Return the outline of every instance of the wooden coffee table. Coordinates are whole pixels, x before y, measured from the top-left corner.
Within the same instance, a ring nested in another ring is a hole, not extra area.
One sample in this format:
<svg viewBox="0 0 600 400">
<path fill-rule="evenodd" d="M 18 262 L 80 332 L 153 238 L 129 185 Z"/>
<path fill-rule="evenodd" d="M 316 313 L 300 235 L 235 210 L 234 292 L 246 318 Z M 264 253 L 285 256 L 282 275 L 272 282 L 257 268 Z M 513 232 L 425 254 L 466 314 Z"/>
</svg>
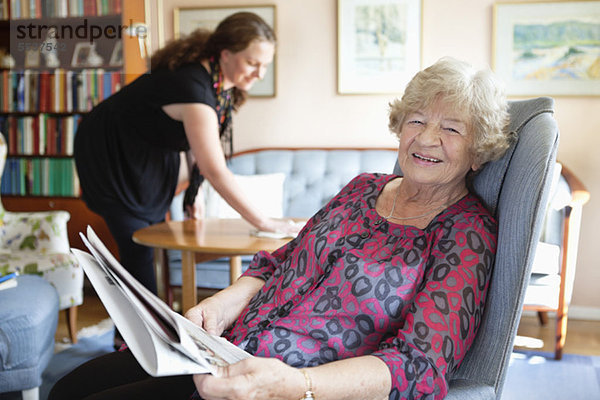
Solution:
<svg viewBox="0 0 600 400">
<path fill-rule="evenodd" d="M 133 242 L 155 248 L 155 261 L 159 270 L 162 268 L 162 249 L 180 250 L 182 254 L 182 309 L 184 313 L 190 308 L 197 304 L 195 262 L 210 260 L 223 257 L 230 257 L 230 283 L 235 281 L 241 274 L 241 255 L 251 255 L 262 250 L 272 252 L 287 243 L 290 239 L 281 239 L 261 238 L 249 235 L 253 227 L 243 219 L 206 219 L 202 220 L 169 221 L 157 224 L 136 231 L 133 236 Z"/>
</svg>

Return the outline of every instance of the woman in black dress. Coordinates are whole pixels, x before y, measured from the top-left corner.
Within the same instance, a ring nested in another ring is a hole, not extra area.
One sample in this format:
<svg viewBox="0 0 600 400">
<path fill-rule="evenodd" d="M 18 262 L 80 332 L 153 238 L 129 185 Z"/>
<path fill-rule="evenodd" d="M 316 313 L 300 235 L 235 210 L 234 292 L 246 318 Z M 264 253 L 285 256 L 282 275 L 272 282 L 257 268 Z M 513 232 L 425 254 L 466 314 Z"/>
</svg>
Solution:
<svg viewBox="0 0 600 400">
<path fill-rule="evenodd" d="M 156 293 L 156 281 L 152 261 L 152 249 L 132 242 L 132 234 L 137 230 L 163 220 L 182 176 L 190 176 L 190 183 L 185 196 L 186 211 L 193 219 L 201 216 L 201 196 L 197 196 L 199 186 L 205 177 L 227 202 L 245 219 L 260 230 L 293 232 L 296 228 L 284 221 L 267 218 L 248 202 L 226 165 L 224 148 L 231 153 L 231 113 L 244 102 L 246 93 L 258 79 L 262 78 L 274 55 L 275 37 L 273 30 L 256 14 L 242 12 L 234 14 L 222 21 L 214 32 L 198 30 L 186 37 L 172 42 L 154 54 L 151 60 L 151 71 L 141 76 L 95 107 L 81 122 L 75 137 L 75 159 L 82 190 L 82 197 L 90 209 L 103 217 L 117 243 L 122 264 L 146 287 Z"/>
</svg>

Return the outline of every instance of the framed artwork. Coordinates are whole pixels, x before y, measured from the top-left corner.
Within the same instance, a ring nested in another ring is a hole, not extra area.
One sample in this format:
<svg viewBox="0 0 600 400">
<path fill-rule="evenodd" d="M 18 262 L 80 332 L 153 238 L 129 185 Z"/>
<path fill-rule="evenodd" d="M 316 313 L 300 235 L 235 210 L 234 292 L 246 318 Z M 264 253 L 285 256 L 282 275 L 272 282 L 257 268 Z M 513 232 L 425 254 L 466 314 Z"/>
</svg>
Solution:
<svg viewBox="0 0 600 400">
<path fill-rule="evenodd" d="M 71 67 L 84 67 L 88 66 L 88 60 L 95 46 L 96 45 L 86 42 L 78 42 L 75 46 L 72 58 Z"/>
<path fill-rule="evenodd" d="M 508 95 L 600 96 L 600 1 L 560 1 L 558 2 L 512 3 L 498 3 L 494 5 L 494 39 L 493 64 L 497 75 L 505 81 Z"/>
<path fill-rule="evenodd" d="M 421 68 L 421 43 L 422 9 L 421 0 L 338 0 L 338 94 L 365 94 L 402 93 L 406 85 Z"/>
<path fill-rule="evenodd" d="M 183 35 L 188 34 L 198 28 L 202 28 L 210 30 L 214 30 L 220 22 L 228 16 L 237 12 L 251 12 L 258 15 L 276 31 L 275 10 L 275 5 L 263 5 L 265 6 L 214 7 L 176 8 L 174 11 L 174 37 L 178 38 Z M 276 52 L 273 62 L 267 69 L 265 76 L 262 80 L 256 82 L 248 93 L 250 96 L 263 97 L 274 97 L 276 94 Z"/>
</svg>

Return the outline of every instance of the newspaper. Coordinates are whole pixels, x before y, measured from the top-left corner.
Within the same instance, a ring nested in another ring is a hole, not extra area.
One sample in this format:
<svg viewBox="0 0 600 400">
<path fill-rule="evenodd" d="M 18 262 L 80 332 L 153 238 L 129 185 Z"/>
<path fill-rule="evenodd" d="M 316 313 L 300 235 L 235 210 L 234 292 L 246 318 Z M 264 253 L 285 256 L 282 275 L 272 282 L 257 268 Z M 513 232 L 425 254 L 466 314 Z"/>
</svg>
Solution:
<svg viewBox="0 0 600 400">
<path fill-rule="evenodd" d="M 79 262 L 123 338 L 137 360 L 145 371 L 152 376 L 160 376 L 205 373 L 215 374 L 218 367 L 234 363 L 252 356 L 223 338 L 209 334 L 205 330 L 174 311 L 165 303 L 136 280 L 114 257 L 96 235 L 92 228 L 88 226 L 86 235 L 79 233 L 90 254 L 77 249 L 70 249 Z"/>
</svg>

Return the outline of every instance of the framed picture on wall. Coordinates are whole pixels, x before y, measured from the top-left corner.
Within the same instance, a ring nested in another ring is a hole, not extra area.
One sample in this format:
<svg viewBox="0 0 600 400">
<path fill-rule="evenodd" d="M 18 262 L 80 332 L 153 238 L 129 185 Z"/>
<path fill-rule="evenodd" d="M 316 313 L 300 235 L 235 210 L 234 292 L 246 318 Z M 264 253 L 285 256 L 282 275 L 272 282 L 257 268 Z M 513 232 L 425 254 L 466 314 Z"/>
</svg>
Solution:
<svg viewBox="0 0 600 400">
<path fill-rule="evenodd" d="M 188 34 L 198 28 L 202 28 L 210 30 L 214 30 L 220 22 L 228 16 L 237 12 L 251 12 L 258 15 L 276 31 L 276 24 L 275 18 L 276 10 L 274 5 L 267 5 L 263 6 L 218 7 L 175 8 L 174 12 L 174 37 L 178 38 L 183 35 Z M 276 53 L 273 62 L 267 69 L 265 76 L 262 80 L 256 82 L 248 93 L 250 96 L 263 97 L 274 97 L 276 93 Z"/>
<path fill-rule="evenodd" d="M 493 63 L 496 73 L 505 81 L 508 95 L 600 96 L 600 1 L 576 1 L 560 2 L 518 3 L 498 3 L 494 5 L 494 38 Z"/>
<path fill-rule="evenodd" d="M 421 65 L 421 41 L 422 11 L 421 0 L 338 0 L 338 94 L 371 94 L 403 92 L 406 85 L 419 70 Z"/>
</svg>

